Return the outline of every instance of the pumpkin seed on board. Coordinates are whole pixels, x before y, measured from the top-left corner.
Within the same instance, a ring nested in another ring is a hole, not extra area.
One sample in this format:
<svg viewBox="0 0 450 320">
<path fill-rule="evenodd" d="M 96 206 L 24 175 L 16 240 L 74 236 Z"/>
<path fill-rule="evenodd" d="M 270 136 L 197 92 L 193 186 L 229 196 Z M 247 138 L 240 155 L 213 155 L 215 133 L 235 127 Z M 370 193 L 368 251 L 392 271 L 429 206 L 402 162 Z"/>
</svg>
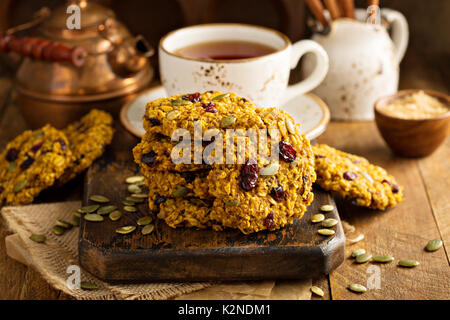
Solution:
<svg viewBox="0 0 450 320">
<path fill-rule="evenodd" d="M 426 251 L 432 252 L 437 250 L 442 247 L 443 243 L 442 240 L 438 239 L 433 239 L 435 240 L 430 240 L 427 245 L 425 249 L 426 249 Z"/>
<path fill-rule="evenodd" d="M 418 261 L 410 259 L 404 259 L 406 260 L 401 260 L 398 262 L 398 266 L 410 268 L 418 266 L 420 263 Z"/>
<path fill-rule="evenodd" d="M 96 204 L 98 205 L 93 205 L 81 207 L 80 210 L 83 213 L 92 213 L 99 209 L 100 207 L 100 205 Z"/>
<path fill-rule="evenodd" d="M 279 163 L 277 162 L 275 162 L 268 165 L 260 170 L 260 175 L 265 176 L 270 176 L 274 175 L 278 172 L 279 168 Z"/>
<path fill-rule="evenodd" d="M 77 211 L 74 211 L 72 212 L 73 216 L 74 216 L 78 218 L 82 217 L 81 216 L 81 213 Z"/>
<path fill-rule="evenodd" d="M 383 255 L 372 256 L 372 260 L 379 263 L 386 263 L 390 262 L 394 260 L 394 258 L 393 256 Z"/>
<path fill-rule="evenodd" d="M 139 183 L 144 181 L 144 177 L 142 176 L 131 176 L 125 179 L 126 183 L 130 184 L 134 184 Z"/>
<path fill-rule="evenodd" d="M 324 295 L 324 293 L 322 289 L 316 286 L 313 286 L 310 288 L 311 292 L 312 292 L 318 296 L 323 297 Z"/>
<path fill-rule="evenodd" d="M 39 243 L 44 243 L 46 239 L 45 235 L 37 234 L 32 234 L 29 238 L 33 241 Z"/>
<path fill-rule="evenodd" d="M 108 203 L 110 201 L 107 197 L 100 195 L 92 195 L 89 199 L 95 202 L 100 203 Z"/>
<path fill-rule="evenodd" d="M 65 229 L 59 226 L 55 225 L 56 226 L 53 226 L 52 230 L 55 235 L 60 235 L 64 234 L 65 230 Z"/>
<path fill-rule="evenodd" d="M 329 218 L 322 221 L 322 226 L 328 228 L 332 227 L 338 224 L 338 220 L 331 218 Z"/>
<path fill-rule="evenodd" d="M 353 283 L 354 284 L 350 284 L 348 287 L 349 290 L 356 293 L 363 293 L 367 291 L 367 288 L 360 284 Z"/>
<path fill-rule="evenodd" d="M 72 221 L 72 225 L 76 227 L 78 227 L 80 222 L 80 218 L 75 216 L 73 216 Z"/>
<path fill-rule="evenodd" d="M 100 208 L 97 210 L 97 214 L 101 215 L 105 215 L 110 213 L 116 210 L 117 208 L 117 207 L 113 205 L 108 205 L 110 206 L 105 206 Z"/>
<path fill-rule="evenodd" d="M 94 283 L 85 281 L 81 281 L 83 282 L 80 282 L 80 285 L 81 289 L 86 290 L 94 290 L 98 289 L 98 286 Z"/>
<path fill-rule="evenodd" d="M 56 220 L 56 221 L 55 225 L 63 228 L 67 230 L 72 228 L 73 226 L 72 224 L 66 221 L 62 220 Z"/>
<path fill-rule="evenodd" d="M 149 224 L 145 226 L 144 226 L 142 230 L 141 231 L 142 234 L 145 235 L 152 233 L 154 229 L 154 225 L 153 224 Z"/>
<path fill-rule="evenodd" d="M 213 101 L 217 101 L 225 98 L 229 96 L 229 93 L 224 93 L 226 94 L 222 94 L 215 97 L 211 99 Z"/>
<path fill-rule="evenodd" d="M 137 210 L 137 208 L 133 206 L 124 206 L 124 210 L 128 212 L 136 212 Z"/>
<path fill-rule="evenodd" d="M 125 206 L 134 206 L 135 204 L 135 202 L 126 200 L 122 201 L 122 204 Z"/>
<path fill-rule="evenodd" d="M 331 236 L 335 234 L 335 231 L 330 229 L 319 229 L 317 232 L 321 235 L 327 236 Z"/>
<path fill-rule="evenodd" d="M 117 228 L 116 231 L 118 233 L 123 234 L 127 234 L 132 232 L 137 228 L 134 226 L 122 226 L 124 227 Z"/>
<path fill-rule="evenodd" d="M 115 221 L 116 221 L 120 219 L 122 215 L 122 212 L 121 212 L 117 210 L 114 211 L 109 214 L 109 216 L 110 220 Z"/>
<path fill-rule="evenodd" d="M 132 184 L 128 186 L 128 191 L 133 194 L 141 193 L 142 191 L 140 187 L 134 184 Z"/>
<path fill-rule="evenodd" d="M 360 264 L 368 262 L 372 257 L 373 256 L 369 253 L 365 253 L 363 254 L 357 255 L 356 258 L 356 262 Z"/>
<path fill-rule="evenodd" d="M 330 212 L 334 210 L 334 206 L 330 205 L 322 205 L 320 208 L 321 211 L 326 212 Z"/>
<path fill-rule="evenodd" d="M 141 226 L 147 225 L 151 223 L 153 220 L 154 219 L 150 216 L 146 216 L 142 217 L 137 220 L 137 224 Z"/>
<path fill-rule="evenodd" d="M 364 254 L 366 253 L 365 249 L 356 249 L 358 250 L 354 250 L 351 255 L 354 259 L 355 258 L 359 255 Z"/>
<path fill-rule="evenodd" d="M 317 223 L 321 222 L 325 220 L 325 216 L 322 214 L 316 214 L 311 217 L 311 222 L 313 223 Z"/>
<path fill-rule="evenodd" d="M 134 197 L 134 195 L 130 197 L 130 201 L 137 203 L 142 203 L 146 200 L 143 198 Z"/>
<path fill-rule="evenodd" d="M 100 222 L 104 221 L 104 220 L 103 216 L 102 216 L 98 214 L 86 214 L 84 217 L 85 220 L 91 222 Z"/>
<path fill-rule="evenodd" d="M 144 193 L 136 193 L 131 196 L 131 197 L 135 199 L 137 198 L 138 199 L 144 199 L 148 198 L 148 195 Z"/>
<path fill-rule="evenodd" d="M 19 192 L 24 188 L 28 181 L 25 179 L 20 181 L 14 186 L 13 191 L 14 193 L 18 193 Z"/>
</svg>

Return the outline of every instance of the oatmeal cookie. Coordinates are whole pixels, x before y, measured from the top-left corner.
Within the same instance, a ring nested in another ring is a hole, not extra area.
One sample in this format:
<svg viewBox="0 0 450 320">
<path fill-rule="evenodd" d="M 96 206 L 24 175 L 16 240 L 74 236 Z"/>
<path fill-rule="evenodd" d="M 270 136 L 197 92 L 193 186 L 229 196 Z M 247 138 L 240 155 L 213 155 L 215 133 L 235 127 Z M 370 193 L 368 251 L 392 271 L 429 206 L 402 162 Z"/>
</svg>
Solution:
<svg viewBox="0 0 450 320">
<path fill-rule="evenodd" d="M 22 205 L 31 203 L 38 194 L 43 190 L 53 185 L 57 179 L 61 177 L 64 172 L 73 160 L 73 156 L 69 147 L 69 143 L 64 133 L 48 125 L 36 131 L 26 131 L 9 143 L 0 155 L 0 201 L 7 205 Z"/>
<path fill-rule="evenodd" d="M 394 177 L 386 172 L 383 168 L 369 163 L 367 159 L 337 150 L 324 144 L 312 146 L 315 157 L 315 168 L 317 175 L 317 183 L 325 190 L 335 192 L 344 198 L 351 200 L 355 205 L 376 209 L 384 210 L 397 204 L 403 201 L 403 187 L 399 186 Z"/>
<path fill-rule="evenodd" d="M 59 184 L 61 185 L 71 180 L 90 166 L 94 160 L 101 156 L 103 154 L 105 146 L 111 143 L 114 133 L 112 116 L 109 113 L 94 109 L 80 119 L 80 120 L 69 125 L 64 131 L 69 141 L 72 152 L 74 156 L 74 160 L 69 166 L 64 174 L 59 180 Z"/>
</svg>

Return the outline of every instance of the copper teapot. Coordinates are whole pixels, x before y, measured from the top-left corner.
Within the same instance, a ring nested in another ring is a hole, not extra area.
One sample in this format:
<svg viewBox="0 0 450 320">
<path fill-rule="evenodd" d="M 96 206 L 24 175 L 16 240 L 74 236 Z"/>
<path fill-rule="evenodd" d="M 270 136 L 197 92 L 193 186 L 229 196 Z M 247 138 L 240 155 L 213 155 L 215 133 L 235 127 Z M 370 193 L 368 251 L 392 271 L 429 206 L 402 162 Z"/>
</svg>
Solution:
<svg viewBox="0 0 450 320">
<path fill-rule="evenodd" d="M 23 58 L 17 70 L 14 82 L 17 100 L 24 116 L 32 127 L 37 127 L 49 122 L 58 127 L 62 127 L 95 107 L 107 110 L 117 114 L 118 108 L 136 92 L 148 86 L 153 76 L 153 70 L 147 58 L 155 52 L 142 36 L 133 37 L 122 23 L 116 20 L 114 13 L 109 9 L 95 3 L 91 3 L 85 0 L 70 1 L 52 12 L 46 8 L 39 11 L 34 20 L 24 25 L 9 29 L 6 34 L 0 38 L 0 51 L 18 54 Z M 80 29 L 70 30 L 66 27 L 67 7 L 74 4 L 80 8 Z M 37 26 L 36 37 L 19 37 L 15 34 L 21 30 Z"/>
</svg>

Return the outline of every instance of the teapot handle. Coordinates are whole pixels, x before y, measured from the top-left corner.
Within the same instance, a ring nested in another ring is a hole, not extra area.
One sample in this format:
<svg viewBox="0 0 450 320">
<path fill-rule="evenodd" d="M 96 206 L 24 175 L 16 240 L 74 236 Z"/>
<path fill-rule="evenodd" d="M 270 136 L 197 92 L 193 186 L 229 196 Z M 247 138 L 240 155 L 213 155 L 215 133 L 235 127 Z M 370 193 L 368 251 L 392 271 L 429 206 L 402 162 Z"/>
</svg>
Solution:
<svg viewBox="0 0 450 320">
<path fill-rule="evenodd" d="M 391 9 L 382 9 L 382 15 L 391 23 L 392 27 L 392 39 L 396 48 L 395 58 L 398 64 L 403 58 L 407 48 L 409 39 L 409 29 L 407 21 L 403 14 L 397 11 Z"/>
</svg>

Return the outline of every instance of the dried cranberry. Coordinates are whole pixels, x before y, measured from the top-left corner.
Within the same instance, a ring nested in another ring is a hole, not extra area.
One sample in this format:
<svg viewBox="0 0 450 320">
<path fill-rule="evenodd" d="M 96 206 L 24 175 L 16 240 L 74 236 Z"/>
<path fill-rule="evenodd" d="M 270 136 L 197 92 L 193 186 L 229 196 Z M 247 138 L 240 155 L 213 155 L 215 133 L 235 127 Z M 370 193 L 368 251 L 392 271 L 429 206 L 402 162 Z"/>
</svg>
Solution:
<svg viewBox="0 0 450 320">
<path fill-rule="evenodd" d="M 242 166 L 241 171 L 241 177 L 240 184 L 243 189 L 247 191 L 248 191 L 256 187 L 259 174 L 259 168 L 257 163 L 255 159 L 250 159 Z"/>
<path fill-rule="evenodd" d="M 10 162 L 15 161 L 17 159 L 19 152 L 17 149 L 13 148 L 9 149 L 6 155 L 6 160 Z"/>
<path fill-rule="evenodd" d="M 279 147 L 279 154 L 284 161 L 288 162 L 292 162 L 295 160 L 296 156 L 296 152 L 295 150 L 290 143 L 285 141 L 280 141 L 279 144 L 278 149 Z"/>
<path fill-rule="evenodd" d="M 215 103 L 211 102 L 207 103 L 209 104 L 203 104 L 202 106 L 205 110 L 206 112 L 215 113 L 219 111 L 214 107 L 216 106 Z"/>
<path fill-rule="evenodd" d="M 273 228 L 274 226 L 274 211 L 272 210 L 266 217 L 264 220 L 264 225 L 269 229 Z"/>
<path fill-rule="evenodd" d="M 156 118 L 152 118 L 146 117 L 146 118 L 152 125 L 153 126 L 157 126 L 161 125 L 161 124 L 160 120 Z"/>
<path fill-rule="evenodd" d="M 60 145 L 61 146 L 61 150 L 64 151 L 65 151 L 67 147 L 65 141 L 61 138 L 60 138 L 56 140 Z"/>
<path fill-rule="evenodd" d="M 163 203 L 167 200 L 167 198 L 163 196 L 157 195 L 155 200 L 154 201 L 155 205 L 159 205 Z"/>
<path fill-rule="evenodd" d="M 34 160 L 35 159 L 29 156 L 27 156 L 27 158 L 20 166 L 21 169 L 23 170 L 27 169 L 33 164 Z"/>
<path fill-rule="evenodd" d="M 185 95 L 181 98 L 184 100 L 187 100 L 192 102 L 196 102 L 200 101 L 200 93 L 196 92 L 196 93 Z"/>
<path fill-rule="evenodd" d="M 386 183 L 391 186 L 391 189 L 393 193 L 398 193 L 400 191 L 400 187 L 397 185 L 385 179 L 381 182 L 384 183 Z"/>
<path fill-rule="evenodd" d="M 345 173 L 344 171 L 343 177 L 345 180 L 352 181 L 358 178 L 358 174 L 351 171 L 346 171 Z"/>
<path fill-rule="evenodd" d="M 270 194 L 275 200 L 279 202 L 285 200 L 286 200 L 286 193 L 281 186 L 277 186 L 279 187 L 272 188 Z"/>
<path fill-rule="evenodd" d="M 153 150 L 147 153 L 142 155 L 141 160 L 141 162 L 149 166 L 152 166 L 156 158 L 157 155 Z"/>
<path fill-rule="evenodd" d="M 44 142 L 40 142 L 36 144 L 31 148 L 31 151 L 35 153 L 36 152 L 42 147 L 43 143 Z"/>
</svg>

